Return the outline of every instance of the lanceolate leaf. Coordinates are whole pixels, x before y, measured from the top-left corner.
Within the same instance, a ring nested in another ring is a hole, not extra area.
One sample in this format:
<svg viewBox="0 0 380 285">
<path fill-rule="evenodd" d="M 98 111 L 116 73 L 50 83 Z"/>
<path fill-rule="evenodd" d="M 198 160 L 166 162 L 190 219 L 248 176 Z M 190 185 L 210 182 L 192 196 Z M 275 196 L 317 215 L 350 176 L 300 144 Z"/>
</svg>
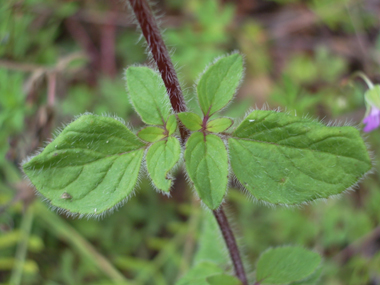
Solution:
<svg viewBox="0 0 380 285">
<path fill-rule="evenodd" d="M 201 109 L 204 115 L 210 116 L 224 107 L 232 100 L 243 74 L 243 63 L 242 56 L 236 53 L 222 58 L 217 61 L 208 68 L 202 76 L 197 86 L 198 97 Z"/>
<path fill-rule="evenodd" d="M 165 130 L 159 127 L 147 127 L 145 128 L 144 128 L 137 133 L 138 137 L 145 141 L 150 142 L 154 142 L 159 140 L 165 137 Z"/>
<path fill-rule="evenodd" d="M 262 284 L 287 284 L 287 283 L 303 279 L 311 275 L 318 267 L 321 261 L 321 258 L 318 253 L 304 249 L 300 247 L 281 247 L 270 249 L 263 253 L 257 264 L 256 273 L 256 281 Z"/>
<path fill-rule="evenodd" d="M 218 274 L 206 278 L 207 281 L 209 285 L 242 285 L 242 283 L 239 279 L 234 276 L 229 275 L 225 274 Z"/>
<path fill-rule="evenodd" d="M 127 86 L 132 103 L 135 109 L 145 123 L 152 125 L 164 125 L 164 124 L 171 112 L 171 107 L 169 98 L 167 94 L 166 89 L 159 74 L 153 70 L 147 67 L 129 67 L 126 72 Z"/>
<path fill-rule="evenodd" d="M 168 137 L 167 139 L 154 143 L 149 149 L 146 156 L 147 168 L 151 178 L 152 178 L 153 182 L 158 189 L 165 192 L 169 191 L 172 183 L 172 181 L 168 176 L 169 172 L 179 160 L 181 151 L 180 144 L 177 138 L 173 137 Z"/>
<path fill-rule="evenodd" d="M 114 118 L 91 115 L 84 115 L 67 126 L 54 141 L 49 144 L 42 152 L 23 165 L 24 171 L 40 193 L 53 205 L 74 214 L 85 215 L 93 215 L 102 214 L 127 198 L 134 188 L 137 180 L 145 146 L 128 128 Z"/>
<path fill-rule="evenodd" d="M 194 184 L 195 188 L 203 202 L 211 209 L 215 209 L 218 208 L 226 191 L 228 177 L 227 152 L 224 143 L 218 136 L 211 134 L 204 136 L 204 134 L 200 132 L 196 132 L 191 135 L 186 144 L 185 157 L 186 168 L 189 176 Z"/>
<path fill-rule="evenodd" d="M 221 234 L 219 226 L 213 214 L 209 211 L 202 211 L 202 227 L 200 235 L 198 241 L 198 249 L 194 257 L 194 265 L 205 261 L 209 261 L 219 265 L 224 266 L 228 265 L 230 261 L 227 253 L 228 253 L 225 242 L 220 238 Z"/>
<path fill-rule="evenodd" d="M 181 112 L 183 113 L 178 113 L 178 116 L 181 121 L 185 127 L 189 129 L 191 131 L 196 131 L 201 129 L 202 127 L 202 120 L 197 114 L 190 112 Z"/>
<path fill-rule="evenodd" d="M 189 270 L 176 284 L 177 285 L 207 285 L 211 284 L 206 280 L 207 277 L 223 273 L 223 270 L 215 264 L 210 262 L 203 262 L 198 264 Z"/>
<path fill-rule="evenodd" d="M 247 117 L 235 131 L 229 141 L 231 166 L 236 176 L 245 188 L 249 190 L 255 198 L 275 204 L 296 204 L 319 198 L 325 198 L 339 193 L 352 186 L 367 172 L 371 169 L 371 161 L 365 145 L 358 130 L 352 127 L 327 127 L 321 123 L 306 119 L 272 111 L 254 111 Z"/>
<path fill-rule="evenodd" d="M 175 115 L 173 114 L 171 115 L 170 115 L 167 122 L 166 123 L 166 128 L 168 132 L 168 135 L 171 135 L 176 131 L 177 127 L 177 119 Z"/>
<path fill-rule="evenodd" d="M 233 121 L 231 119 L 227 118 L 219 118 L 208 122 L 207 127 L 207 131 L 212 132 L 219 133 L 217 132 L 222 132 L 228 129 L 233 123 Z"/>
</svg>

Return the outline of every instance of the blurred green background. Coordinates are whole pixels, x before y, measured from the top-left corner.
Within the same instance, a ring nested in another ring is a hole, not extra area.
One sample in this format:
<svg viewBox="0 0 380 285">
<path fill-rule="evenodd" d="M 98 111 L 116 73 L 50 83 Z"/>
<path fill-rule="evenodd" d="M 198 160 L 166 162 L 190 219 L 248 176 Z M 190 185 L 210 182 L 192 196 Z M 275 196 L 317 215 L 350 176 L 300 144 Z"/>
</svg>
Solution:
<svg viewBox="0 0 380 285">
<path fill-rule="evenodd" d="M 0 3 L 0 284 L 136 284 L 172 284 L 190 268 L 202 227 L 202 208 L 187 185 L 181 169 L 177 171 L 175 184 L 170 199 L 155 192 L 144 177 L 134 197 L 120 209 L 102 220 L 72 220 L 50 211 L 25 180 L 19 169 L 20 163 L 50 140 L 54 131 L 86 111 L 98 114 L 114 114 L 121 117 L 137 130 L 143 124 L 133 111 L 126 94 L 123 70 L 131 64 L 152 64 L 126 4 L 122 1 L 68 0 L 5 0 Z M 363 96 L 366 87 L 359 81 L 352 82 L 349 77 L 355 71 L 362 70 L 376 83 L 380 82 L 380 2 L 376 0 L 250 0 L 228 1 L 206 0 L 155 0 L 157 14 L 190 107 L 196 108 L 193 85 L 199 74 L 215 57 L 237 50 L 245 55 L 246 76 L 234 102 L 224 111 L 226 116 L 239 119 L 252 107 L 278 108 L 329 122 L 359 124 L 365 112 Z M 338 197 L 294 208 L 270 207 L 256 202 L 232 185 L 227 197 L 226 210 L 237 232 L 248 267 L 248 274 L 252 279 L 255 262 L 260 253 L 270 246 L 285 245 L 300 245 L 318 251 L 324 260 L 322 276 L 318 284 L 345 285 L 380 284 L 380 178 L 377 171 L 380 146 L 380 129 L 366 135 L 375 163 L 375 171 L 354 189 Z"/>
</svg>

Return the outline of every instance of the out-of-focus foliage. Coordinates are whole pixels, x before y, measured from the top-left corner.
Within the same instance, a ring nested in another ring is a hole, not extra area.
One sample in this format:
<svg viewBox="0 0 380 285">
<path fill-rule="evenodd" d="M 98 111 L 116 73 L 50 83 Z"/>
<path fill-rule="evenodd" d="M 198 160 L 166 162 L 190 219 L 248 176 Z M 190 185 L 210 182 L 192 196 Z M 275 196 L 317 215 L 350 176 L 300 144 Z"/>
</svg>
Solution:
<svg viewBox="0 0 380 285">
<path fill-rule="evenodd" d="M 3 94 L 0 97 L 0 168 L 3 172 L 6 181 L 16 182 L 19 178 L 17 168 L 8 160 L 6 158 L 8 151 L 10 151 L 9 138 L 18 134 L 23 131 L 25 114 L 30 109 L 25 103 L 25 95 L 22 88 L 24 78 L 21 73 L 11 72 L 4 69 L 0 69 L 0 94 Z"/>
<path fill-rule="evenodd" d="M 187 82 L 191 82 L 202 72 L 206 65 L 219 56 L 226 52 L 225 47 L 231 42 L 231 36 L 228 32 L 229 26 L 232 22 L 234 14 L 234 8 L 230 3 L 222 6 L 216 1 L 212 0 L 201 1 L 200 0 L 185 2 L 185 8 L 187 12 L 193 14 L 194 19 L 192 22 L 186 23 L 183 26 L 166 32 L 167 45 L 176 49 L 172 56 L 174 62 L 181 67 L 180 73 Z"/>
<path fill-rule="evenodd" d="M 0 37 L 1 41 L 0 50 L 0 58 L 12 58 L 18 60 L 28 60 L 34 62 L 50 64 L 54 63 L 60 52 L 55 43 L 59 33 L 59 26 L 62 21 L 58 21 L 73 14 L 79 9 L 77 3 L 73 2 L 60 1 L 57 7 L 55 1 L 51 0 L 47 1 L 33 0 L 27 0 L 20 2 L 10 0 L 2 3 L 0 9 Z"/>
<path fill-rule="evenodd" d="M 219 252 L 205 253 L 204 235 L 213 234 L 202 232 L 201 221 L 208 223 L 179 170 L 170 199 L 155 192 L 146 180 L 142 179 L 139 192 L 127 205 L 103 220 L 71 220 L 50 211 L 39 201 L 33 200 L 34 192 L 22 180 L 18 165 L 25 157 L 34 153 L 56 128 L 85 112 L 116 114 L 136 128 L 141 126 L 128 101 L 122 74 L 127 65 L 149 62 L 139 39 L 140 35 L 128 19 L 124 4 L 117 1 L 112 2 L 49 0 L 11 0 L 0 3 L 0 269 L 0 284 L 6 284 L 21 277 L 22 284 L 136 284 L 173 284 L 207 254 L 214 259 L 225 258 L 227 254 L 222 248 Z M 185 90 L 191 99 L 194 93 L 190 85 L 215 57 L 238 50 L 245 55 L 245 81 L 233 105 L 223 111 L 227 117 L 240 118 L 253 103 L 260 107 L 267 101 L 271 108 L 280 107 L 300 115 L 316 116 L 327 121 L 336 120 L 359 124 L 364 113 L 363 87 L 358 83 L 352 86 L 346 82 L 352 72 L 362 68 L 376 84 L 379 80 L 380 53 L 379 8 L 378 1 L 367 0 L 307 1 L 296 0 L 252 1 L 252 7 L 245 1 L 182 1 L 166 0 L 157 3 L 163 15 L 162 27 Z M 228 193 L 231 203 L 226 207 L 240 233 L 240 240 L 247 263 L 255 265 L 261 253 L 269 247 L 288 245 L 298 245 L 318 251 L 324 259 L 320 280 L 315 284 L 375 284 L 380 277 L 380 255 L 376 239 L 380 222 L 380 181 L 377 174 L 371 174 L 359 187 L 337 199 L 314 203 L 300 208 L 269 208 L 259 203 L 252 203 L 246 195 L 233 187 Z M 90 59 L 88 63 L 80 65 L 77 73 L 66 71 L 58 72 L 52 116 L 48 111 L 48 75 L 38 77 L 39 67 L 52 68 L 65 56 L 78 51 L 86 53 Z M 104 39 L 103 29 L 110 18 L 115 32 L 113 61 L 117 70 L 116 75 L 108 74 L 99 62 L 110 54 L 105 52 L 113 41 Z M 367 136 L 378 166 L 380 134 L 376 130 Z M 221 260 L 220 267 L 232 271 L 230 266 Z M 33 213 L 29 233 L 27 214 Z M 74 19 L 77 29 L 68 28 Z M 191 109 L 197 105 L 194 99 L 189 105 Z M 211 238 L 222 241 L 219 233 Z M 308 21 L 302 20 L 306 8 Z M 83 45 L 86 36 L 90 41 Z M 28 204 L 31 210 L 23 211 Z"/>
</svg>

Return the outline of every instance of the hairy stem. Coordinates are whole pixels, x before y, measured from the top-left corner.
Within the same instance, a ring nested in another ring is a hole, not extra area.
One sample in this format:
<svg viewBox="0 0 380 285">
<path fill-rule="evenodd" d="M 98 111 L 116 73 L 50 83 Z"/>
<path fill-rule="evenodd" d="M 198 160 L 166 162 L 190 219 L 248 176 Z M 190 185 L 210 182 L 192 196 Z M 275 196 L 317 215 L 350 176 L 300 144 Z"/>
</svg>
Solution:
<svg viewBox="0 0 380 285">
<path fill-rule="evenodd" d="M 222 207 L 221 206 L 218 210 L 214 210 L 213 213 L 218 223 L 225 241 L 232 261 L 234 266 L 235 274 L 241 281 L 243 285 L 247 285 L 248 283 L 245 273 L 244 267 L 242 262 L 235 238 L 233 233 L 231 229 L 226 216 Z"/>
<path fill-rule="evenodd" d="M 149 49 L 157 65 L 169 95 L 172 106 L 175 112 L 182 112 L 186 111 L 186 107 L 185 103 L 175 70 L 155 19 L 146 0 L 129 0 L 130 3 L 143 34 L 148 44 Z M 234 235 L 230 227 L 227 219 L 221 206 L 218 211 L 213 211 L 226 243 L 235 269 L 236 276 L 242 281 L 243 285 L 247 285 L 248 284 Z M 184 141 L 187 135 L 186 128 L 180 128 L 182 140 Z"/>
<path fill-rule="evenodd" d="M 145 0 L 129 0 L 131 6 L 138 21 L 143 34 L 148 44 L 149 49 L 156 63 L 169 95 L 171 103 L 175 112 L 184 112 L 186 109 L 184 100 L 177 76 L 173 65 L 157 24 L 148 4 Z"/>
</svg>

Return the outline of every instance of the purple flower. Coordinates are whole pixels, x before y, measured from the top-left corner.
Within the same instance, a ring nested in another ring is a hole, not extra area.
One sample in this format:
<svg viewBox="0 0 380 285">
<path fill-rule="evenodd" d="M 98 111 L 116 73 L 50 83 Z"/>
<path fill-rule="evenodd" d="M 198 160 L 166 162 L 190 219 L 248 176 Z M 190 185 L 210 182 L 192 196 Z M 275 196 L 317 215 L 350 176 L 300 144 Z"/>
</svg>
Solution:
<svg viewBox="0 0 380 285">
<path fill-rule="evenodd" d="M 380 125 L 380 109 L 376 108 L 375 106 L 371 106 L 370 112 L 363 120 L 363 124 L 364 122 L 365 126 L 363 129 L 364 132 L 370 132 L 379 127 Z"/>
<path fill-rule="evenodd" d="M 374 130 L 380 126 L 380 85 L 378 84 L 374 85 L 363 73 L 358 75 L 363 78 L 367 84 L 369 88 L 364 95 L 366 107 L 367 109 L 362 123 L 366 125 L 363 129 L 364 132 L 370 132 Z"/>
<path fill-rule="evenodd" d="M 366 112 L 364 116 L 363 123 L 365 125 L 363 129 L 364 132 L 370 132 L 374 130 L 380 126 L 380 84 L 374 85 L 368 77 L 362 72 L 358 71 L 353 74 L 353 77 L 357 76 L 364 80 L 367 85 L 369 89 L 365 92 L 364 96 L 366 108 Z"/>
</svg>

